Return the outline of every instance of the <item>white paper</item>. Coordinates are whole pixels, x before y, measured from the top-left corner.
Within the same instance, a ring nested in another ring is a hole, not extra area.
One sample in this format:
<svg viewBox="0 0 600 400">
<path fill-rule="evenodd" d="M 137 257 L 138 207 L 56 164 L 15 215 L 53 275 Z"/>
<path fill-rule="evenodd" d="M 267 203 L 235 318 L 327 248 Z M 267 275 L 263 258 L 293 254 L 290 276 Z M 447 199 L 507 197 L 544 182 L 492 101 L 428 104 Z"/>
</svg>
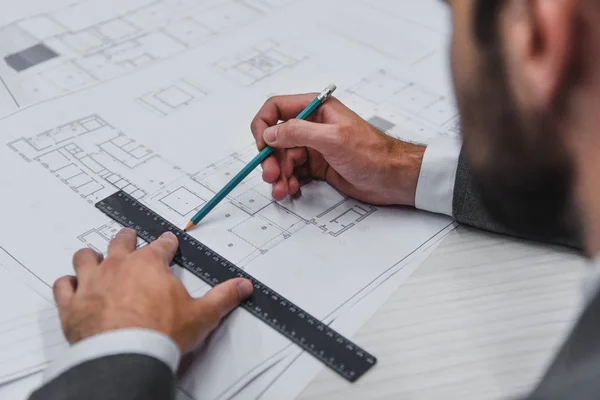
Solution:
<svg viewBox="0 0 600 400">
<path fill-rule="evenodd" d="M 347 309 L 340 312 L 340 316 L 334 320 L 331 326 L 349 336 L 354 335 L 387 300 L 400 285 L 432 254 L 451 231 L 455 229 L 454 223 L 429 241 L 420 251 L 415 253 L 387 275 L 373 285 L 372 291 Z M 311 356 L 295 348 L 291 347 L 287 350 L 285 359 L 263 374 L 237 394 L 233 398 L 237 400 L 262 398 L 260 399 L 275 399 L 294 398 L 301 394 L 302 390 L 324 369 L 321 365 L 315 364 Z"/>
<path fill-rule="evenodd" d="M 67 345 L 61 330 L 56 309 L 51 299 L 51 295 L 40 281 L 0 246 L 0 385 L 28 375 L 39 370 L 41 366 L 45 365 L 48 359 L 52 359 L 65 349 Z"/>
<path fill-rule="evenodd" d="M 6 229 L 0 230 L 0 242 L 17 262 L 37 276 L 47 290 L 61 275 L 72 273 L 71 256 L 79 247 L 90 246 L 102 252 L 119 227 L 94 208 L 93 203 L 122 188 L 174 223 L 182 225 L 256 153 L 248 130 L 249 122 L 268 95 L 320 90 L 332 81 L 341 88 L 336 95 L 365 118 L 393 136 L 422 143 L 438 135 L 456 135 L 457 114 L 438 61 L 445 50 L 443 34 L 417 23 L 420 14 L 400 20 L 387 10 L 362 1 L 301 2 L 268 0 L 226 1 L 141 0 L 109 1 L 91 0 L 54 8 L 40 14 L 24 15 L 0 28 L 0 70 L 8 95 L 16 100 L 10 115 L 0 120 L 0 185 L 7 194 L 1 198 L 0 216 Z M 194 236 L 327 324 L 357 299 L 371 293 L 373 283 L 387 275 L 450 224 L 450 219 L 406 209 L 377 207 L 349 199 L 323 183 L 313 182 L 304 187 L 302 199 L 274 202 L 257 169 L 193 232 Z M 227 319 L 180 378 L 180 387 L 192 398 L 221 398 L 238 391 L 265 372 L 275 368 L 291 346 L 288 340 L 240 309 Z M 193 295 L 202 295 L 208 287 L 185 271 L 175 271 Z M 46 59 L 33 66 L 25 50 L 39 44 Z M 359 32 L 351 28 L 368 16 L 370 29 Z M 405 37 L 394 46 L 384 37 Z M 438 71 L 435 79 L 422 71 Z M 37 221 L 33 229 L 22 220 Z M 339 19 L 329 17 L 342 9 Z M 50 58 L 47 48 L 59 55 Z M 407 40 L 408 32 L 419 40 Z"/>
</svg>

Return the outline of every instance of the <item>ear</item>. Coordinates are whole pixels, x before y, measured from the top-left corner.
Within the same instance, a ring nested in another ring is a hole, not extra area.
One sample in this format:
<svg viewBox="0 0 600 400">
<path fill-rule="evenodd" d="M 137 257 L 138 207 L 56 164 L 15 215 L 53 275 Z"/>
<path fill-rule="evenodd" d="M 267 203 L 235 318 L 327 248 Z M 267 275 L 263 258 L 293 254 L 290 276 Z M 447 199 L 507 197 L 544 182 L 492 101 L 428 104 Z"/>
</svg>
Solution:
<svg viewBox="0 0 600 400">
<path fill-rule="evenodd" d="M 577 22 L 577 5 L 580 0 L 516 0 L 522 3 L 524 15 L 521 37 L 522 55 L 521 66 L 525 87 L 529 92 L 530 100 L 541 106 L 547 106 L 555 101 L 573 58 L 577 47 L 574 27 Z"/>
</svg>

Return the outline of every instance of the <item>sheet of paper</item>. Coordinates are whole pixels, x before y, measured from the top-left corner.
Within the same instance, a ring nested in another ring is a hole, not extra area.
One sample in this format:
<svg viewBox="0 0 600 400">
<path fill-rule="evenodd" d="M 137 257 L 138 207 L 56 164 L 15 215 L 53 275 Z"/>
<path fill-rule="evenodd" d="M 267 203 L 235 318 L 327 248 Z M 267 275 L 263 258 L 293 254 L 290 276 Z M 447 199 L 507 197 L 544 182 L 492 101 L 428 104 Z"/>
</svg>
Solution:
<svg viewBox="0 0 600 400">
<path fill-rule="evenodd" d="M 52 301 L 52 295 L 40 281 L 0 246 L 0 381 L 0 385 L 27 375 L 39 370 L 48 360 L 57 356 L 67 345 L 62 333 L 55 306 Z"/>
<path fill-rule="evenodd" d="M 143 0 L 111 1 L 90 0 L 53 8 L 44 5 L 45 13 L 24 15 L 0 28 L 0 56 L 5 92 L 16 101 L 10 114 L 0 121 L 0 184 L 7 193 L 1 200 L 0 217 L 7 228 L 0 231 L 0 242 L 18 263 L 36 275 L 47 290 L 56 278 L 72 272 L 70 261 L 73 252 L 84 245 L 103 251 L 119 227 L 94 209 L 93 203 L 121 188 L 176 224 L 183 224 L 256 153 L 248 131 L 249 122 L 267 96 L 298 91 L 318 91 L 332 81 L 340 87 L 338 97 L 383 131 L 404 139 L 424 143 L 438 135 L 457 135 L 457 116 L 440 60 L 446 48 L 443 35 L 419 23 L 420 13 L 399 19 L 385 8 L 393 5 L 383 2 L 380 9 L 364 1 L 299 2 L 279 0 L 209 1 L 164 0 L 151 3 Z M 257 170 L 193 232 L 196 237 L 317 317 L 331 323 L 353 301 L 371 292 L 372 284 L 395 268 L 451 223 L 447 218 L 404 209 L 376 207 L 347 198 L 324 183 L 313 182 L 304 187 L 302 199 L 274 203 Z M 280 362 L 291 343 L 240 309 L 231 315 L 180 377 L 180 387 L 192 398 L 221 398 L 237 391 Z M 186 272 L 175 271 L 192 294 L 202 295 L 208 287 Z M 409 33 L 419 40 L 402 40 L 393 48 L 381 38 L 400 37 Z M 359 36 L 353 27 L 367 16 L 372 27 Z M 24 216 L 38 222 L 33 230 L 22 223 Z M 329 18 L 341 10 L 340 18 Z"/>
<path fill-rule="evenodd" d="M 323 368 L 319 363 L 315 364 L 310 356 L 305 355 L 294 346 L 290 344 L 285 350 L 265 363 L 263 369 L 257 368 L 249 379 L 241 381 L 223 394 L 220 398 L 231 398 L 237 400 L 263 398 L 294 398 Z M 381 307 L 387 299 L 406 279 L 439 245 L 447 235 L 455 228 L 454 223 L 430 240 L 426 245 L 394 269 L 371 285 L 370 291 L 360 298 L 340 311 L 332 324 L 336 330 L 350 336 Z M 41 373 L 38 373 L 10 384 L 0 385 L 0 398 L 9 398 L 17 400 L 26 399 L 33 389 L 41 384 Z M 177 398 L 181 400 L 189 400 L 195 398 L 182 389 L 179 389 Z"/>
<path fill-rule="evenodd" d="M 354 335 L 369 318 L 382 306 L 393 293 L 437 248 L 451 231 L 456 227 L 451 224 L 448 228 L 432 239 L 420 251 L 415 253 L 393 271 L 373 285 L 373 290 L 347 309 L 342 311 L 332 324 L 336 330 L 341 331 L 350 336 Z M 310 356 L 295 348 L 290 348 L 287 352 L 285 359 L 278 363 L 255 380 L 231 398 L 236 400 L 253 399 L 273 399 L 296 398 L 323 368 L 314 364 Z"/>
</svg>

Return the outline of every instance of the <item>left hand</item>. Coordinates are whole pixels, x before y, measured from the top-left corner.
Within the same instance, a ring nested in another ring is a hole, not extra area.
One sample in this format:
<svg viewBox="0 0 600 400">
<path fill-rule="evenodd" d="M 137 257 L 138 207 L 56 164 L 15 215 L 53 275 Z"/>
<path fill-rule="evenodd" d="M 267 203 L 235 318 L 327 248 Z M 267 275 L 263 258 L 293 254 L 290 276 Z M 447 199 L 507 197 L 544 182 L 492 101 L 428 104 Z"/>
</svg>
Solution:
<svg viewBox="0 0 600 400">
<path fill-rule="evenodd" d="M 245 279 L 234 279 L 215 287 L 202 298 L 195 299 L 190 296 L 184 286 L 170 271 L 169 265 L 178 247 L 178 238 L 168 231 L 158 239 L 140 250 L 136 250 L 137 233 L 130 229 L 122 229 L 110 243 L 106 259 L 89 248 L 79 250 L 72 259 L 77 276 L 68 276 L 58 279 L 54 285 L 54 295 L 58 308 L 63 331 L 69 343 L 74 344 L 88 337 L 107 331 L 128 328 L 142 328 L 154 330 L 165 334 L 173 339 L 183 353 L 190 351 L 196 346 L 244 299 L 250 295 L 253 289 L 251 282 Z"/>
</svg>

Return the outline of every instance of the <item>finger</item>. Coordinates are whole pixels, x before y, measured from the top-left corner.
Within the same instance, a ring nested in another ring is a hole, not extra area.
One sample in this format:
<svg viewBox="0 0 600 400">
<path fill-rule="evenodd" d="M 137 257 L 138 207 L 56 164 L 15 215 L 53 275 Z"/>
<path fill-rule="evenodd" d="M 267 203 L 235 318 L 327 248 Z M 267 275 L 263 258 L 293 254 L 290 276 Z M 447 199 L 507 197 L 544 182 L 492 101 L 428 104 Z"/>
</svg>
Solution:
<svg viewBox="0 0 600 400">
<path fill-rule="evenodd" d="M 156 252 L 167 265 L 171 262 L 174 256 L 177 251 L 179 243 L 176 235 L 171 232 L 164 232 L 159 238 L 148 245 L 147 248 L 151 250 Z"/>
<path fill-rule="evenodd" d="M 272 196 L 275 200 L 280 201 L 284 200 L 288 195 L 289 193 L 288 183 L 288 179 L 284 176 L 282 176 L 282 178 L 273 185 Z"/>
<path fill-rule="evenodd" d="M 290 153 L 286 150 L 282 151 L 282 156 L 280 160 L 281 175 L 287 178 L 288 178 L 292 175 L 294 167 L 294 162 L 293 160 L 288 153 Z M 291 150 L 295 150 L 297 149 L 293 149 Z"/>
<path fill-rule="evenodd" d="M 265 130 L 263 136 L 266 143 L 273 147 L 282 148 L 309 147 L 323 154 L 330 154 L 335 151 L 339 150 L 339 146 L 344 142 L 344 130 L 340 129 L 337 125 L 329 124 L 322 124 L 295 119 L 293 119 L 284 123 L 273 126 Z"/>
<path fill-rule="evenodd" d="M 74 254 L 72 263 L 77 276 L 81 279 L 86 279 L 89 270 L 94 268 L 98 266 L 102 261 L 103 257 L 102 255 L 89 248 L 85 248 L 79 250 Z"/>
<path fill-rule="evenodd" d="M 71 302 L 76 290 L 77 286 L 77 278 L 73 276 L 63 276 L 55 281 L 53 288 L 53 293 L 55 301 L 60 312 L 64 312 L 70 306 Z"/>
<path fill-rule="evenodd" d="M 137 233 L 133 230 L 128 228 L 124 228 L 116 234 L 116 235 L 111 241 L 108 247 L 108 257 L 121 258 L 126 256 L 136 250 L 137 240 Z"/>
<path fill-rule="evenodd" d="M 278 160 L 273 155 L 264 161 L 262 165 L 263 169 L 263 180 L 268 183 L 271 184 L 275 183 L 279 178 L 281 172 Z"/>
<path fill-rule="evenodd" d="M 267 177 L 271 179 L 269 183 L 274 183 L 279 180 L 282 173 L 281 166 L 281 160 L 285 159 L 286 155 L 286 149 L 275 149 L 272 158 L 276 161 L 272 165 Z"/>
<path fill-rule="evenodd" d="M 308 159 L 307 149 L 303 147 L 301 148 L 287 149 L 282 153 L 283 155 L 281 159 L 281 170 L 282 174 L 289 178 L 293 175 L 295 168 L 302 165 L 306 163 Z"/>
<path fill-rule="evenodd" d="M 289 195 L 295 196 L 299 192 L 300 188 L 300 184 L 296 176 L 291 176 L 289 179 L 288 184 Z"/>
<path fill-rule="evenodd" d="M 250 296 L 253 290 L 253 284 L 247 279 L 240 278 L 227 281 L 211 289 L 204 297 L 194 300 L 196 312 L 201 316 L 201 320 L 210 327 L 214 326 L 240 304 L 240 302 Z"/>
<path fill-rule="evenodd" d="M 103 260 L 103 255 L 95 251 L 90 248 L 84 248 L 79 250 L 74 254 L 73 259 L 73 265 L 75 266 L 79 264 L 91 264 L 96 265 L 100 264 Z"/>
<path fill-rule="evenodd" d="M 251 124 L 251 129 L 260 151 L 265 145 L 263 137 L 264 130 L 276 124 L 281 120 L 288 120 L 294 118 L 314 100 L 317 94 L 308 94 L 285 96 L 276 96 L 267 100 L 256 115 Z"/>
</svg>

